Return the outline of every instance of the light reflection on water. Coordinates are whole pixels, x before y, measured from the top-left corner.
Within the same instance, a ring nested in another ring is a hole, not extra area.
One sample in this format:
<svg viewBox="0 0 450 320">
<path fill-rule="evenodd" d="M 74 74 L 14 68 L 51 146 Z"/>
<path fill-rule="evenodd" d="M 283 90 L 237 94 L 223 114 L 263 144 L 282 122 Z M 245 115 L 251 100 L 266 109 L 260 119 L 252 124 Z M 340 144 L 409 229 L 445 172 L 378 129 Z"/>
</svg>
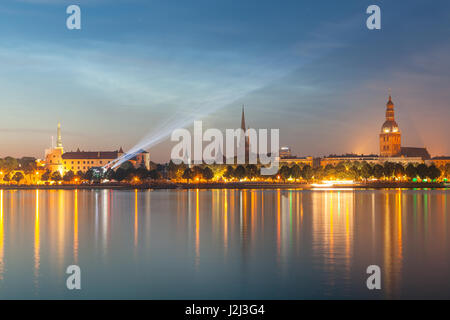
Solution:
<svg viewBox="0 0 450 320">
<path fill-rule="evenodd" d="M 447 190 L 250 190 L 216 189 L 212 190 L 33 190 L 0 190 L 0 298 L 256 298 L 450 298 L 450 262 Z M 82 272 L 82 291 L 70 291 L 65 288 L 66 268 L 72 264 L 80 265 Z M 374 292 L 366 288 L 366 268 L 373 263 L 382 268 L 382 291 Z"/>
</svg>

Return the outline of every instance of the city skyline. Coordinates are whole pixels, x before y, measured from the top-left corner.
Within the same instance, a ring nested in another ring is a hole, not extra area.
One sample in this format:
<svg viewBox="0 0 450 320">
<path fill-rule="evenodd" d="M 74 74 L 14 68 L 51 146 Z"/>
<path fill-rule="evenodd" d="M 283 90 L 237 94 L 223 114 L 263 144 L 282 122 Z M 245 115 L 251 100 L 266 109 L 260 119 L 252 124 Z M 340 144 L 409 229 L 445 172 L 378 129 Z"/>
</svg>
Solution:
<svg viewBox="0 0 450 320">
<path fill-rule="evenodd" d="M 433 156 L 450 155 L 450 145 L 445 141 L 450 97 L 448 76 L 450 47 L 443 40 L 449 37 L 449 10 L 429 11 L 425 5 L 413 0 L 406 9 L 400 4 L 382 3 L 382 30 L 373 32 L 364 27 L 366 2 L 352 1 L 341 4 L 328 3 L 305 7 L 289 1 L 274 11 L 263 2 L 258 2 L 259 15 L 252 15 L 254 3 L 209 5 L 204 1 L 188 6 L 175 6 L 160 2 L 145 4 L 137 1 L 134 9 L 125 13 L 121 10 L 126 4 L 118 0 L 106 10 L 99 2 L 80 1 L 83 20 L 82 30 L 70 31 L 65 28 L 65 2 L 41 1 L 6 1 L 0 5 L 0 35 L 6 40 L 0 47 L 0 101 L 4 114 L 0 122 L 0 156 L 32 156 L 43 159 L 43 150 L 49 147 L 56 123 L 60 121 L 63 127 L 64 144 L 68 150 L 114 150 L 122 146 L 125 152 L 142 139 L 168 124 L 177 124 L 179 119 L 197 118 L 203 120 L 206 126 L 222 129 L 238 127 L 241 105 L 245 104 L 248 128 L 280 128 L 280 145 L 291 145 L 294 154 L 318 156 L 349 153 L 378 154 L 378 132 L 384 116 L 387 91 L 391 87 L 403 138 L 402 145 L 426 147 Z M 153 162 L 168 162 L 172 145 L 167 139 L 150 149 Z M 168 22 L 158 12 L 171 17 Z M 442 9 L 450 6 L 442 2 Z"/>
</svg>

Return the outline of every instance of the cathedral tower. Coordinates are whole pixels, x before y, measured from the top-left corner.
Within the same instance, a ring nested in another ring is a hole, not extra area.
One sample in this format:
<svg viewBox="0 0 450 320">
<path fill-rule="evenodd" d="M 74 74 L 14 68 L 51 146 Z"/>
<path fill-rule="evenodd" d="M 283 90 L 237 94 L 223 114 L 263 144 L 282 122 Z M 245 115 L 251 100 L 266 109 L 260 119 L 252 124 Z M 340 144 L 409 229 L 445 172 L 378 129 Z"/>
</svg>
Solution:
<svg viewBox="0 0 450 320">
<path fill-rule="evenodd" d="M 392 102 L 391 95 L 389 95 L 389 99 L 386 106 L 386 120 L 383 125 L 381 130 L 380 137 L 380 156 L 385 157 L 392 157 L 399 156 L 401 152 L 401 134 L 398 125 L 395 120 L 394 109 L 394 103 Z"/>
<path fill-rule="evenodd" d="M 247 136 L 246 135 L 244 139 L 245 147 L 245 158 L 246 164 L 249 160 L 249 137 Z M 241 126 L 242 131 L 243 129 L 244 135 L 246 132 L 245 116 L 244 111 L 244 106 L 242 106 Z"/>
</svg>

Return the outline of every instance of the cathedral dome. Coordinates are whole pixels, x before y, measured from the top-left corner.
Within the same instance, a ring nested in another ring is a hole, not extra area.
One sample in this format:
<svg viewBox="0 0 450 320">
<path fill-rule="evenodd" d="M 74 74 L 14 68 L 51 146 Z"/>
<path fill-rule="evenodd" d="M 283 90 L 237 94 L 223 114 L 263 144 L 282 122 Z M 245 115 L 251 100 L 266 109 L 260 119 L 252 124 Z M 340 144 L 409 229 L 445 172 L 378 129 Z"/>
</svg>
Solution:
<svg viewBox="0 0 450 320">
<path fill-rule="evenodd" d="M 395 120 L 388 120 L 386 121 L 385 121 L 382 127 L 382 133 L 386 133 L 399 132 L 399 128 L 398 125 Z"/>
</svg>

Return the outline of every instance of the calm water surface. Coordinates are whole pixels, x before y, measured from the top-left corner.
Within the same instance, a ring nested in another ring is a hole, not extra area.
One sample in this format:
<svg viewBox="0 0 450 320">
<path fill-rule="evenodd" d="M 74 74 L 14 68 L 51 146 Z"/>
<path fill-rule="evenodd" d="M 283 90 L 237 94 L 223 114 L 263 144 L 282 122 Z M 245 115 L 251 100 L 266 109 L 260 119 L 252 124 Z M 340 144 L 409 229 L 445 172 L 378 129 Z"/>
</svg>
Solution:
<svg viewBox="0 0 450 320">
<path fill-rule="evenodd" d="M 171 190 L 120 191 L 107 190 L 1 190 L 0 195 L 0 298 L 46 298 L 229 299 L 375 298 L 450 298 L 450 208 L 448 202 L 449 190 Z M 366 288 L 366 267 L 373 264 L 380 265 L 382 272 L 382 290 L 375 292 Z M 66 267 L 73 264 L 81 266 L 81 291 L 66 289 Z"/>
</svg>

